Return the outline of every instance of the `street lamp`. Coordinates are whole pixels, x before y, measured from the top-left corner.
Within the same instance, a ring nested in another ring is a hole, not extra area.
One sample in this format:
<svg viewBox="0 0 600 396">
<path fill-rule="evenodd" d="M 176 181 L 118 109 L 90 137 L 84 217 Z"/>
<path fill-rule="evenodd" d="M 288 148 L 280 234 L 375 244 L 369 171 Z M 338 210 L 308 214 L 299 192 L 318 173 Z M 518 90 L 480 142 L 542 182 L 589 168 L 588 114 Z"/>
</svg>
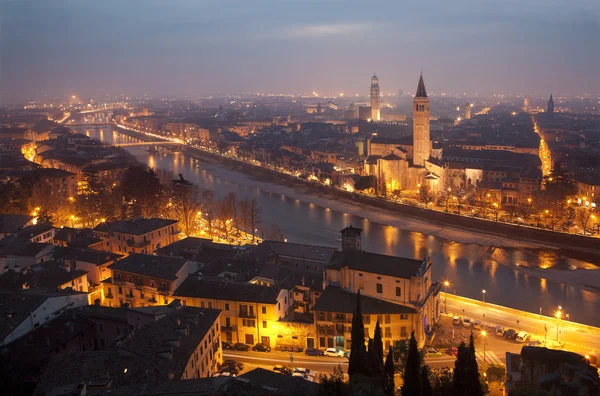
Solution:
<svg viewBox="0 0 600 396">
<path fill-rule="evenodd" d="M 559 306 L 557 311 L 555 314 L 555 315 L 557 319 L 557 329 L 556 338 L 557 344 L 559 341 L 559 327 L 560 321 L 562 314 L 562 306 Z"/>
<path fill-rule="evenodd" d="M 481 334 L 483 338 L 483 354 L 484 352 L 483 361 L 484 366 L 486 362 L 486 344 L 485 337 L 487 334 L 487 333 L 484 329 L 483 331 L 482 329 Z"/>
<path fill-rule="evenodd" d="M 443 282 L 446 291 L 444 303 L 445 303 L 445 311 L 447 314 L 447 299 L 448 287 L 450 286 L 450 282 L 447 280 L 445 280 L 444 283 Z"/>
<path fill-rule="evenodd" d="M 485 297 L 486 291 L 484 288 L 482 291 L 482 300 L 485 305 Z"/>
</svg>

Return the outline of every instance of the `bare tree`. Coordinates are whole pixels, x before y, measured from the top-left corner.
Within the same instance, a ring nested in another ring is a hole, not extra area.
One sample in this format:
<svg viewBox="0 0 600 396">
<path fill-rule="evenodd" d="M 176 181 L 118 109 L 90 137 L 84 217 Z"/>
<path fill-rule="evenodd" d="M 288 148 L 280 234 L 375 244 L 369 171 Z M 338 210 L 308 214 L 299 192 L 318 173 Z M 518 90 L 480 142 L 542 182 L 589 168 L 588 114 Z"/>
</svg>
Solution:
<svg viewBox="0 0 600 396">
<path fill-rule="evenodd" d="M 248 232 L 249 210 L 249 200 L 250 199 L 246 198 L 245 199 L 241 201 L 239 206 L 240 208 L 240 213 L 242 229 L 243 232 L 246 233 Z"/>
<path fill-rule="evenodd" d="M 281 230 L 275 223 L 272 223 L 267 232 L 265 236 L 270 240 L 277 241 L 281 241 L 281 242 L 285 241 L 285 239 Z"/>
<path fill-rule="evenodd" d="M 172 195 L 169 207 L 169 215 L 174 219 L 179 221 L 182 227 L 184 234 L 188 236 L 195 234 L 198 229 L 198 219 L 201 213 L 202 206 L 201 201 L 201 190 L 197 185 L 188 181 L 179 173 L 179 178 L 172 180 Z"/>
<path fill-rule="evenodd" d="M 588 229 L 588 225 L 592 217 L 593 213 L 592 209 L 588 208 L 582 208 L 578 210 L 578 214 L 577 217 L 581 225 L 584 232 Z"/>
<path fill-rule="evenodd" d="M 256 200 L 257 199 L 251 199 L 248 204 L 248 215 L 249 225 L 251 230 L 252 236 L 253 243 L 255 239 L 255 234 L 257 227 L 261 222 L 261 210 Z"/>
</svg>

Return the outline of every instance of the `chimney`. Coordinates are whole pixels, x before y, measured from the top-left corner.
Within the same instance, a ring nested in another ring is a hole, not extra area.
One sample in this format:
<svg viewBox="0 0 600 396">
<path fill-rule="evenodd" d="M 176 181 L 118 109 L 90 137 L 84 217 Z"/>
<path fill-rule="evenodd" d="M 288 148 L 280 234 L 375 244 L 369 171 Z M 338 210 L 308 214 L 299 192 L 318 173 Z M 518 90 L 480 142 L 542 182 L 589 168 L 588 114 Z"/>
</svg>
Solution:
<svg viewBox="0 0 600 396">
<path fill-rule="evenodd" d="M 354 227 L 351 225 L 342 230 L 341 229 L 342 241 L 342 252 L 349 251 L 362 251 L 361 237 L 362 229 Z"/>
</svg>

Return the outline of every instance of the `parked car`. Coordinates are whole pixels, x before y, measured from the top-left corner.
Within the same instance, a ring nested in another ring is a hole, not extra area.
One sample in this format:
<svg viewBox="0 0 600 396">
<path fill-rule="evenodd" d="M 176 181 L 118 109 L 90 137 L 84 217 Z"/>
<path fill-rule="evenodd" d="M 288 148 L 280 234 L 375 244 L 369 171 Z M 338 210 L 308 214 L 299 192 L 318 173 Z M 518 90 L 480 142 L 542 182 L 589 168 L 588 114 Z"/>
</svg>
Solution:
<svg viewBox="0 0 600 396">
<path fill-rule="evenodd" d="M 516 341 L 522 343 L 528 342 L 530 339 L 530 334 L 524 331 L 520 331 L 517 335 L 516 337 Z"/>
<path fill-rule="evenodd" d="M 234 367 L 241 371 L 244 367 L 244 364 L 241 362 L 236 361 L 231 359 L 226 359 L 228 360 L 224 360 L 222 364 L 221 363 L 220 368 L 227 367 Z"/>
<path fill-rule="evenodd" d="M 482 324 L 480 320 L 475 320 L 473 323 L 473 328 L 476 329 L 481 329 Z"/>
<path fill-rule="evenodd" d="M 279 372 L 286 375 L 292 375 L 292 371 L 290 368 L 280 365 L 276 365 L 273 369 L 273 371 Z"/>
<path fill-rule="evenodd" d="M 340 350 L 338 350 L 335 348 L 327 348 L 324 353 L 325 356 L 334 357 L 343 357 L 344 355 L 344 351 Z"/>
<path fill-rule="evenodd" d="M 292 376 L 301 377 L 305 378 L 309 377 L 311 371 L 309 370 L 311 369 L 300 367 L 295 367 L 293 370 Z"/>
<path fill-rule="evenodd" d="M 505 333 L 504 326 L 500 325 L 499 325 L 495 327 L 497 328 L 496 329 L 495 332 L 497 336 L 504 336 L 504 331 Z"/>
<path fill-rule="evenodd" d="M 261 343 L 257 343 L 252 349 L 253 351 L 264 352 L 270 352 L 271 350 L 271 348 L 270 347 L 266 345 Z"/>
<path fill-rule="evenodd" d="M 246 344 L 240 343 L 236 343 L 233 345 L 233 349 L 237 351 L 248 351 L 250 350 L 250 346 Z"/>
<path fill-rule="evenodd" d="M 432 347 L 425 347 L 424 349 L 424 353 L 425 357 L 431 358 L 436 357 L 442 357 L 442 353 L 434 348 Z"/>
<path fill-rule="evenodd" d="M 325 354 L 321 350 L 313 348 L 307 348 L 305 351 L 305 355 L 312 356 L 322 356 Z"/>
<path fill-rule="evenodd" d="M 459 325 L 461 324 L 461 320 L 459 315 L 454 315 L 453 318 L 453 324 L 455 325 Z"/>
<path fill-rule="evenodd" d="M 471 326 L 471 319 L 468 317 L 464 317 L 462 321 L 464 327 L 470 328 Z"/>
<path fill-rule="evenodd" d="M 457 356 L 458 354 L 458 348 L 453 346 L 454 347 L 449 348 L 448 353 L 453 356 Z"/>
<path fill-rule="evenodd" d="M 544 342 L 537 340 L 535 341 L 531 341 L 527 343 L 527 346 L 539 347 L 543 347 L 544 346 Z"/>
<path fill-rule="evenodd" d="M 509 329 L 505 331 L 505 337 L 508 339 L 510 339 L 514 340 L 515 339 L 517 335 L 517 331 L 513 329 Z"/>
<path fill-rule="evenodd" d="M 223 350 L 233 350 L 234 348 L 232 344 L 228 342 L 223 341 L 221 344 Z"/>
</svg>

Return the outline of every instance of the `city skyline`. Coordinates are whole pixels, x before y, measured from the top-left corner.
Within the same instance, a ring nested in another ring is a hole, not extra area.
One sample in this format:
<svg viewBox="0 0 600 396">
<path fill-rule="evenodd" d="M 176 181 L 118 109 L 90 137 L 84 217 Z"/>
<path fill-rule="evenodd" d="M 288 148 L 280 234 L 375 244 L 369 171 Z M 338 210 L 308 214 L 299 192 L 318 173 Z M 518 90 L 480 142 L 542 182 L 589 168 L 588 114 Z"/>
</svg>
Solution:
<svg viewBox="0 0 600 396">
<path fill-rule="evenodd" d="M 233 1 L 225 3 L 181 1 L 167 4 L 159 1 L 83 3 L 66 0 L 59 0 L 49 3 L 38 1 L 5 1 L 0 5 L 3 31 L 0 41 L 3 55 L 1 81 L 4 103 L 76 92 L 83 96 L 114 95 L 202 95 L 247 92 L 276 92 L 297 93 L 317 91 L 326 95 L 341 92 L 368 94 L 368 77 L 377 71 L 382 92 L 413 92 L 415 75 L 422 69 L 434 93 L 456 92 L 485 95 L 493 93 L 598 94 L 600 83 L 596 71 L 600 65 L 600 53 L 591 50 L 600 31 L 600 3 L 584 0 L 564 4 L 560 1 L 505 2 L 501 5 L 469 1 L 401 5 L 386 2 L 373 9 L 369 4 L 353 1 L 262 1 L 249 4 Z"/>
</svg>

